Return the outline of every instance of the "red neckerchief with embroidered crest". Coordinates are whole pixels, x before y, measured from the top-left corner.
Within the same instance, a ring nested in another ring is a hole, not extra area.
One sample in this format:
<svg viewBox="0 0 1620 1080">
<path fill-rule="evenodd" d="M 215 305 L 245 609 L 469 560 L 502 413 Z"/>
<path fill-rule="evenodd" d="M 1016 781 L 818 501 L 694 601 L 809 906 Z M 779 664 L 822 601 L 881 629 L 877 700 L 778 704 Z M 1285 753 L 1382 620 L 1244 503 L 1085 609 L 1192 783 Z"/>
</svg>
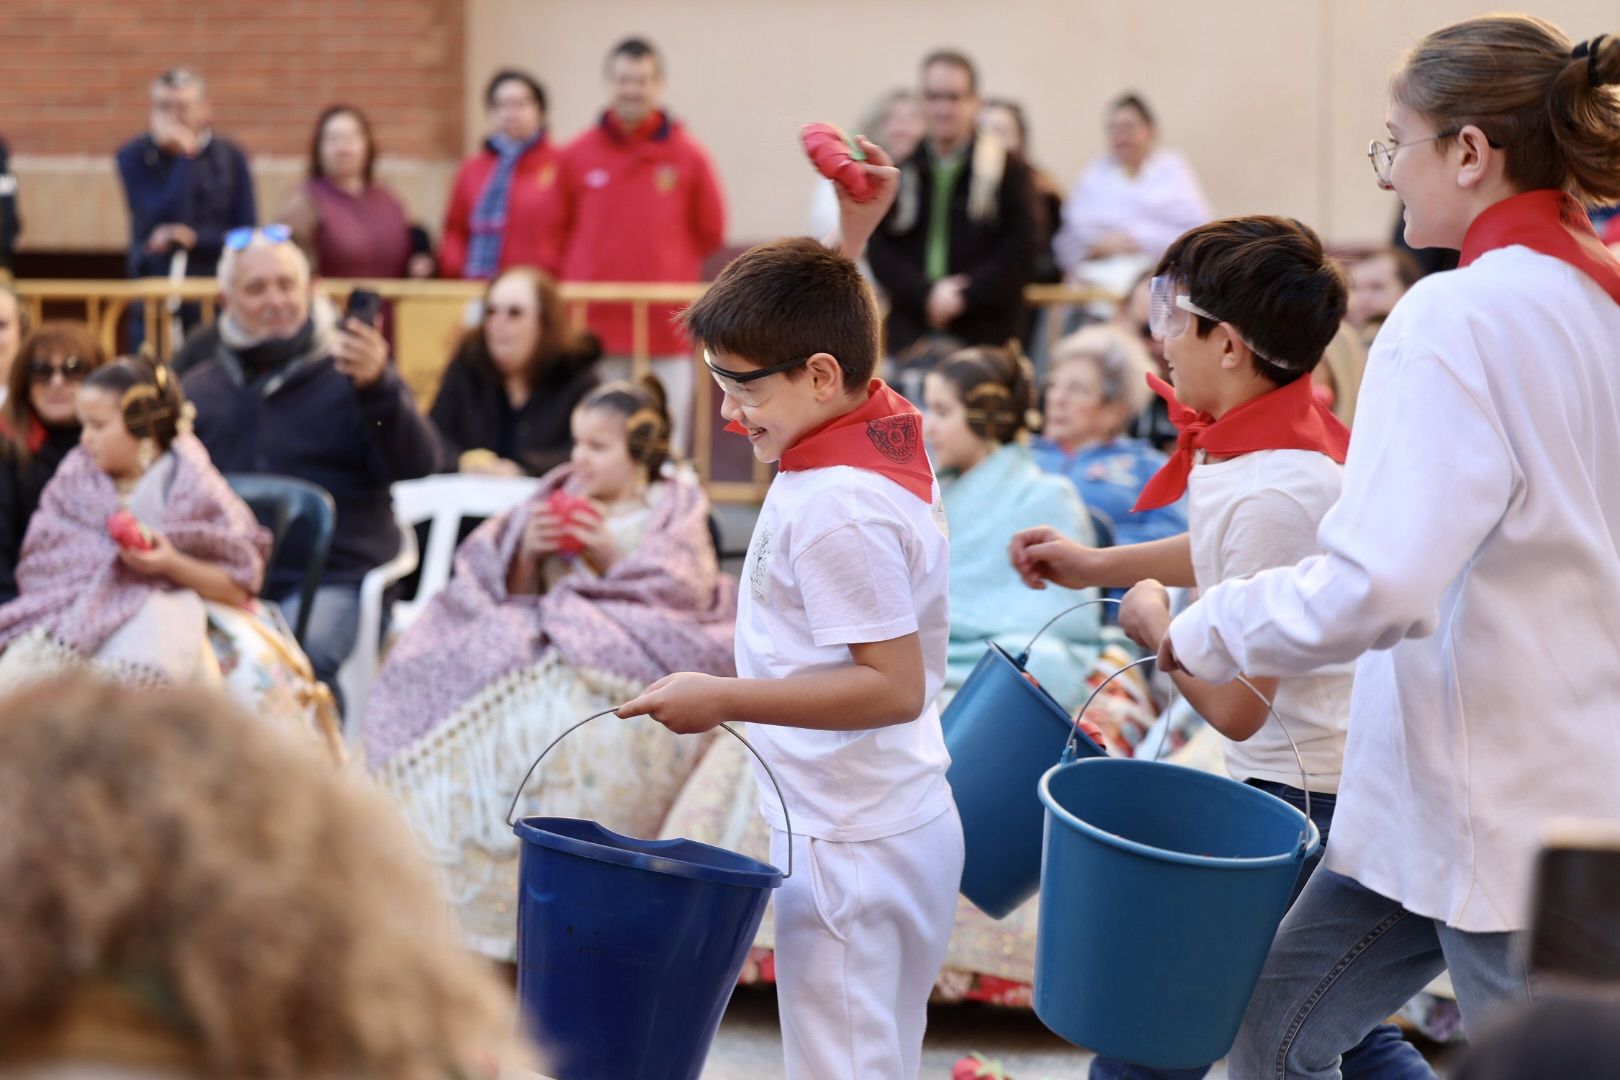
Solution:
<svg viewBox="0 0 1620 1080">
<path fill-rule="evenodd" d="M 844 465 L 876 472 L 890 479 L 926 503 L 933 502 L 934 474 L 922 445 L 920 412 L 908 401 L 880 380 L 871 380 L 866 403 L 808 433 L 782 454 L 777 467 L 785 472 Z M 725 429 L 736 434 L 746 434 L 748 429 L 734 420 Z"/>
<path fill-rule="evenodd" d="M 1555 189 L 1537 189 L 1497 202 L 1479 214 L 1467 231 L 1460 255 L 1460 266 L 1465 267 L 1490 250 L 1518 244 L 1565 262 L 1593 279 L 1616 303 L 1620 303 L 1620 260 L 1597 235 L 1583 206 L 1569 194 Z"/>
<path fill-rule="evenodd" d="M 1184 494 L 1197 450 L 1226 455 L 1281 449 L 1319 451 L 1342 465 L 1349 445 L 1349 431 L 1315 395 L 1309 374 L 1245 402 L 1217 418 L 1179 403 L 1172 386 L 1151 373 L 1146 381 L 1167 402 L 1170 418 L 1179 431 L 1176 451 L 1144 487 L 1132 511 L 1151 510 L 1174 502 Z"/>
</svg>

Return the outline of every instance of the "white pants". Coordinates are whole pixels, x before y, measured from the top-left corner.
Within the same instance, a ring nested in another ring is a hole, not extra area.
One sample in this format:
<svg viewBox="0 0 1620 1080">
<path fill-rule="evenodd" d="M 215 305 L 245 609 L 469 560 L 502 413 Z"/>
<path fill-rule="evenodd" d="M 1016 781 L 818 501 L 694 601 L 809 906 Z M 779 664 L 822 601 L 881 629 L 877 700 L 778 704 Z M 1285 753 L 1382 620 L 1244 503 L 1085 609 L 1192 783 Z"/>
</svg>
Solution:
<svg viewBox="0 0 1620 1080">
<path fill-rule="evenodd" d="M 776 978 L 787 1080 L 916 1080 L 919 1072 L 928 998 L 943 963 L 953 927 L 964 857 L 961 825 L 955 806 L 930 822 L 899 835 L 861 842 L 841 843 L 795 835 L 793 873 L 775 895 Z M 787 834 L 772 830 L 772 864 L 785 868 Z"/>
<path fill-rule="evenodd" d="M 694 360 L 690 354 L 676 354 L 669 356 L 655 356 L 650 359 L 651 373 L 658 378 L 664 389 L 671 421 L 671 446 L 683 456 L 689 453 L 689 441 L 693 423 L 694 385 Z M 633 362 L 631 357 L 615 355 L 604 357 L 599 363 L 599 369 L 604 379 L 631 379 Z"/>
</svg>

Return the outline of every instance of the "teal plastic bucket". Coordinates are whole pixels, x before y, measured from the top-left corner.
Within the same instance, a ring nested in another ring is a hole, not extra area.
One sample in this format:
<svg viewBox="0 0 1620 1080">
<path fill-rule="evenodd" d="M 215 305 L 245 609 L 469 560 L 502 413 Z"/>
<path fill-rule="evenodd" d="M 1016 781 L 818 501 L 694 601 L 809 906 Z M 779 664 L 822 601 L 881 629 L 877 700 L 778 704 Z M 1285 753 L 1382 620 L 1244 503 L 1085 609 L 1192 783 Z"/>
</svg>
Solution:
<svg viewBox="0 0 1620 1080">
<path fill-rule="evenodd" d="M 1227 778 L 1167 763 L 1121 758 L 1091 758 L 1055 765 L 1038 782 L 1045 824 L 1034 994 L 1035 1011 L 1046 1026 L 1068 1041 L 1113 1058 L 1158 1068 L 1196 1067 L 1214 1062 L 1229 1052 L 1303 862 L 1319 845 L 1319 834 L 1306 815 L 1279 798 Z"/>
<path fill-rule="evenodd" d="M 1062 706 L 1026 675 L 1027 651 L 1017 659 L 993 642 L 942 715 L 942 727 L 951 762 L 947 775 L 963 826 L 965 857 L 961 893 L 992 918 L 1002 919 L 1029 899 L 1039 887 L 1044 813 L 1035 789 L 1042 775 L 1060 758 L 1065 742 L 1077 729 Z M 1101 756 L 1106 752 L 1081 732 L 1076 740 L 1078 755 Z"/>
</svg>

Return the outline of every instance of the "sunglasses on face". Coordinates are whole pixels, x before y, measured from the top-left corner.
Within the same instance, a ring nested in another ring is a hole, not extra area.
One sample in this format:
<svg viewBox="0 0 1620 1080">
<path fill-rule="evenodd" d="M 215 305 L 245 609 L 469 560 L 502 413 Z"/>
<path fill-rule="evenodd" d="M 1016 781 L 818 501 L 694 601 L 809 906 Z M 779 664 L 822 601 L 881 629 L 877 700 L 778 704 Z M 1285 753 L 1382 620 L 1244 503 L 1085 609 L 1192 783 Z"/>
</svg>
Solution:
<svg viewBox="0 0 1620 1080">
<path fill-rule="evenodd" d="M 67 382 L 80 382 L 87 377 L 91 370 L 90 364 L 79 357 L 69 356 L 59 365 L 43 359 L 36 359 L 30 362 L 29 371 L 31 382 L 36 385 L 49 385 L 58 374 Z"/>
<path fill-rule="evenodd" d="M 230 251 L 242 251 L 250 245 L 256 235 L 261 236 L 274 245 L 289 242 L 291 238 L 291 232 L 288 226 L 278 223 L 259 227 L 241 227 L 233 229 L 226 233 L 223 243 L 224 249 Z"/>
</svg>

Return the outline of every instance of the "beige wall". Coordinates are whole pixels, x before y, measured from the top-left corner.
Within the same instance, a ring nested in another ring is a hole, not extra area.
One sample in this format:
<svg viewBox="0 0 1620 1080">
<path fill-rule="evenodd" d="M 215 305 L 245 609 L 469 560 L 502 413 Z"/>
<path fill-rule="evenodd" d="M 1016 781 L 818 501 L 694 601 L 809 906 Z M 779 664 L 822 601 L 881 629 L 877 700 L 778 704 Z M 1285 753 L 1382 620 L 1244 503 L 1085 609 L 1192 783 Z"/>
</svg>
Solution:
<svg viewBox="0 0 1620 1080">
<path fill-rule="evenodd" d="M 916 62 L 931 46 L 961 46 L 978 60 L 984 92 L 1024 100 L 1032 122 L 1034 158 L 1066 185 L 1100 148 L 1102 104 L 1125 87 L 1140 90 L 1159 112 L 1164 141 L 1188 154 L 1219 213 L 1278 212 L 1299 216 L 1339 242 L 1379 241 L 1397 213 L 1394 197 L 1375 189 L 1365 155 L 1366 143 L 1382 131 L 1384 84 L 1402 49 L 1436 26 L 1495 9 L 1478 0 L 1000 0 L 467 0 L 466 132 L 473 141 L 484 126 L 479 95 L 483 78 L 501 63 L 528 66 L 545 82 L 552 100 L 553 130 L 568 137 L 590 122 L 603 103 L 601 59 L 615 40 L 634 32 L 659 44 L 668 58 L 670 105 L 713 151 L 729 194 L 732 239 L 747 240 L 802 230 L 813 179 L 797 148 L 797 127 L 815 119 L 852 125 L 870 99 L 889 86 L 913 82 Z M 1578 38 L 1620 30 L 1620 0 L 1535 0 L 1534 10 Z"/>
</svg>

